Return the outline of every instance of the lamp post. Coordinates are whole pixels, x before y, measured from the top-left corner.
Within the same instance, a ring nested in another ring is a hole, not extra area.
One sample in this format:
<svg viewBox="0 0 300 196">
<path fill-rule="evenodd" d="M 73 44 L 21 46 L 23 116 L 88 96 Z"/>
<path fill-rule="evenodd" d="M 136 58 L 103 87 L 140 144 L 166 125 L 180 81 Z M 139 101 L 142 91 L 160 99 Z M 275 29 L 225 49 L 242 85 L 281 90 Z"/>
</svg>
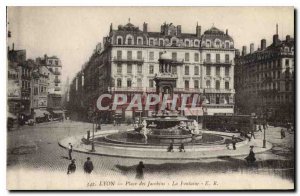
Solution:
<svg viewBox="0 0 300 196">
<path fill-rule="evenodd" d="M 92 147 L 91 152 L 95 152 L 94 139 L 95 138 L 94 135 L 95 137 L 94 132 L 95 132 L 94 127 L 94 115 L 92 118 L 93 127 L 92 132 L 93 133 L 92 138 L 93 138 L 92 141 Z"/>
</svg>

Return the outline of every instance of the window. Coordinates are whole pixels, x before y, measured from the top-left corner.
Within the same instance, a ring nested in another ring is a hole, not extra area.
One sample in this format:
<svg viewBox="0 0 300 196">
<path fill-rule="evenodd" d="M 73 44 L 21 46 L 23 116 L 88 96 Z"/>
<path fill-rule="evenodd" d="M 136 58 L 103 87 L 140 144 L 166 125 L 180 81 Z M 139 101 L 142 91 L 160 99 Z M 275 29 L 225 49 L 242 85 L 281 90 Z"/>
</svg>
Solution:
<svg viewBox="0 0 300 196">
<path fill-rule="evenodd" d="M 49 60 L 49 64 L 52 64 L 52 60 Z"/>
<path fill-rule="evenodd" d="M 149 74 L 154 74 L 154 65 L 150 65 L 149 68 Z"/>
<path fill-rule="evenodd" d="M 149 82 L 149 87 L 152 88 L 154 87 L 154 83 L 153 79 L 150 79 Z"/>
<path fill-rule="evenodd" d="M 209 62 L 211 61 L 211 54 L 207 53 L 209 54 L 206 54 L 206 61 Z"/>
<path fill-rule="evenodd" d="M 279 70 L 277 73 L 277 78 L 280 78 L 281 74 L 281 72 Z"/>
<path fill-rule="evenodd" d="M 164 52 L 159 52 L 159 59 L 163 53 Z"/>
<path fill-rule="evenodd" d="M 285 66 L 289 66 L 289 59 L 285 59 Z"/>
<path fill-rule="evenodd" d="M 216 89 L 219 90 L 220 88 L 220 81 L 217 80 L 216 83 Z"/>
<path fill-rule="evenodd" d="M 127 60 L 132 60 L 132 51 L 127 51 Z"/>
<path fill-rule="evenodd" d="M 216 41 L 216 47 L 219 48 L 220 48 L 220 41 Z"/>
<path fill-rule="evenodd" d="M 137 66 L 137 73 L 141 74 L 142 72 L 142 65 L 140 64 L 138 65 Z"/>
<path fill-rule="evenodd" d="M 138 78 L 137 81 L 137 85 L 138 87 L 142 87 L 142 79 Z"/>
<path fill-rule="evenodd" d="M 216 62 L 219 63 L 220 63 L 220 54 L 216 54 Z"/>
<path fill-rule="evenodd" d="M 194 56 L 194 60 L 195 62 L 199 62 L 199 53 L 195 53 Z"/>
<path fill-rule="evenodd" d="M 195 46 L 199 46 L 199 42 L 197 41 L 195 41 L 194 44 Z"/>
<path fill-rule="evenodd" d="M 132 38 L 130 36 L 128 39 L 128 45 L 132 45 Z"/>
<path fill-rule="evenodd" d="M 137 51 L 137 58 L 138 60 L 142 60 L 142 51 Z"/>
<path fill-rule="evenodd" d="M 219 76 L 220 76 L 220 67 L 218 65 L 216 68 L 216 75 Z"/>
<path fill-rule="evenodd" d="M 172 52 L 172 60 L 176 61 L 177 59 L 177 53 L 176 52 Z"/>
<path fill-rule="evenodd" d="M 206 68 L 206 75 L 211 75 L 211 68 L 212 67 L 208 66 Z"/>
<path fill-rule="evenodd" d="M 153 46 L 154 44 L 154 40 L 152 39 L 151 38 L 149 44 L 150 42 L 150 46 Z"/>
<path fill-rule="evenodd" d="M 189 80 L 185 80 L 185 89 L 188 89 L 189 87 Z"/>
<path fill-rule="evenodd" d="M 190 47 L 188 46 L 190 45 L 188 40 L 186 41 L 185 42 L 186 47 Z"/>
<path fill-rule="evenodd" d="M 149 52 L 149 60 L 154 60 L 154 52 Z"/>
<path fill-rule="evenodd" d="M 227 80 L 225 83 L 225 89 L 228 90 L 229 88 L 229 82 Z"/>
<path fill-rule="evenodd" d="M 138 45 L 142 45 L 143 43 L 143 41 L 140 37 L 138 40 Z"/>
<path fill-rule="evenodd" d="M 289 82 L 286 82 L 285 85 L 285 91 L 289 91 Z"/>
<path fill-rule="evenodd" d="M 161 41 L 160 39 L 159 44 L 161 46 L 165 45 L 162 43 L 164 43 L 162 39 Z"/>
<path fill-rule="evenodd" d="M 199 80 L 194 80 L 194 87 L 195 89 L 199 89 Z"/>
<path fill-rule="evenodd" d="M 211 84 L 210 80 L 207 80 L 206 83 L 206 88 L 211 88 Z"/>
<path fill-rule="evenodd" d="M 117 79 L 117 86 L 118 88 L 122 87 L 122 81 L 119 77 L 119 79 Z"/>
<path fill-rule="evenodd" d="M 122 73 L 122 65 L 121 64 L 117 64 L 117 73 L 120 74 Z"/>
<path fill-rule="evenodd" d="M 55 64 L 58 65 L 58 60 L 55 60 Z"/>
<path fill-rule="evenodd" d="M 172 46 L 176 46 L 177 43 L 176 40 L 173 40 L 172 42 Z"/>
<path fill-rule="evenodd" d="M 226 42 L 225 45 L 226 49 L 229 49 L 230 45 L 229 42 Z"/>
<path fill-rule="evenodd" d="M 225 76 L 227 76 L 228 78 L 229 74 L 229 67 L 225 67 Z"/>
<path fill-rule="evenodd" d="M 199 66 L 195 66 L 194 69 L 194 75 L 199 75 Z"/>
<path fill-rule="evenodd" d="M 122 45 L 122 38 L 118 38 L 117 40 L 117 44 L 120 45 Z"/>
<path fill-rule="evenodd" d="M 172 74 L 177 74 L 177 66 L 172 66 Z"/>
<path fill-rule="evenodd" d="M 189 75 L 189 66 L 185 66 L 185 75 Z"/>
<path fill-rule="evenodd" d="M 211 47 L 211 42 L 210 41 L 206 41 L 206 47 Z"/>
<path fill-rule="evenodd" d="M 117 59 L 120 60 L 122 59 L 122 51 L 117 51 Z"/>
<path fill-rule="evenodd" d="M 225 57 L 225 62 L 228 63 L 229 63 L 229 54 L 226 54 Z"/>
<path fill-rule="evenodd" d="M 127 82 L 127 87 L 131 87 L 132 84 L 131 79 L 128 79 Z"/>
<path fill-rule="evenodd" d="M 127 64 L 127 73 L 130 74 L 132 73 L 132 64 Z"/>
<path fill-rule="evenodd" d="M 185 53 L 185 61 L 189 61 L 189 53 Z"/>
</svg>

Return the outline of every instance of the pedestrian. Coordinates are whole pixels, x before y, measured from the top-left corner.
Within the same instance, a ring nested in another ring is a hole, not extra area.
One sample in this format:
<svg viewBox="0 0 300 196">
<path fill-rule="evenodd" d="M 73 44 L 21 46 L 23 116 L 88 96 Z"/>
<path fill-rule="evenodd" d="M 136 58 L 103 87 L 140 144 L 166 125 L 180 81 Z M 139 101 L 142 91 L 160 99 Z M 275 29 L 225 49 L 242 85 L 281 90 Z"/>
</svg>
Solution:
<svg viewBox="0 0 300 196">
<path fill-rule="evenodd" d="M 249 155 L 245 158 L 248 164 L 252 164 L 256 161 L 255 154 L 253 151 L 254 146 L 250 146 L 250 150 Z"/>
<path fill-rule="evenodd" d="M 142 161 L 140 161 L 138 166 L 136 168 L 136 179 L 144 179 L 144 175 L 143 170 L 145 167 Z"/>
<path fill-rule="evenodd" d="M 236 150 L 236 139 L 234 135 L 232 137 L 232 142 L 233 150 Z"/>
<path fill-rule="evenodd" d="M 261 125 L 259 125 L 259 131 L 262 132 Z"/>
<path fill-rule="evenodd" d="M 184 145 L 182 142 L 181 145 L 179 147 L 179 152 L 185 152 Z"/>
<path fill-rule="evenodd" d="M 116 125 L 116 120 L 114 118 L 113 123 L 115 127 Z"/>
<path fill-rule="evenodd" d="M 254 130 L 251 130 L 250 140 L 248 141 L 250 141 L 253 136 L 254 140 L 255 138 Z"/>
<path fill-rule="evenodd" d="M 87 160 L 84 164 L 84 172 L 89 174 L 93 171 L 94 167 L 92 161 L 91 162 L 90 157 L 87 157 Z"/>
<path fill-rule="evenodd" d="M 72 160 L 72 155 L 73 147 L 71 143 L 69 143 L 68 150 L 69 160 Z"/>
<path fill-rule="evenodd" d="M 167 152 L 174 152 L 173 147 L 173 143 L 170 143 L 169 148 L 168 146 Z"/>
<path fill-rule="evenodd" d="M 281 139 L 285 138 L 285 130 L 283 129 L 281 129 Z"/>
<path fill-rule="evenodd" d="M 68 168 L 67 174 L 71 174 L 75 172 L 76 171 L 76 167 L 75 160 L 74 158 L 69 165 Z"/>
</svg>

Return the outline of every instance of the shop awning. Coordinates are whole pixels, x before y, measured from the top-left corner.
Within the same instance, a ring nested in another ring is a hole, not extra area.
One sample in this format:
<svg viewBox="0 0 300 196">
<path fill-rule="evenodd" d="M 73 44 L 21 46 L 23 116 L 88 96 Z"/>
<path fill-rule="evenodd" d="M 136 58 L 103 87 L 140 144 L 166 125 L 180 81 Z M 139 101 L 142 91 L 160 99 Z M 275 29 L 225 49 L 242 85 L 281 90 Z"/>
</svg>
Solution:
<svg viewBox="0 0 300 196">
<path fill-rule="evenodd" d="M 185 116 L 203 116 L 203 112 L 202 107 L 196 107 L 194 108 L 185 108 L 184 112 Z"/>
<path fill-rule="evenodd" d="M 56 114 L 63 114 L 65 112 L 61 110 L 53 110 L 53 113 Z"/>
<path fill-rule="evenodd" d="M 48 111 L 39 109 L 35 109 L 34 111 L 35 113 L 35 117 L 44 117 L 46 115 L 50 115 L 50 113 Z"/>
<path fill-rule="evenodd" d="M 7 118 L 16 119 L 17 119 L 17 116 L 9 112 L 7 114 Z"/>
</svg>

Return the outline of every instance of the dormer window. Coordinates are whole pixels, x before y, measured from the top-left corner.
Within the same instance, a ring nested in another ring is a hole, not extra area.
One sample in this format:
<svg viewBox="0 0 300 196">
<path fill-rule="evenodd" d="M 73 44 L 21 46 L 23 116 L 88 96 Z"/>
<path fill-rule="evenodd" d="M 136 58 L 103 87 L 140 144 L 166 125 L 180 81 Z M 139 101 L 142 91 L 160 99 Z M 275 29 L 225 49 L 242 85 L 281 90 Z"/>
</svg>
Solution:
<svg viewBox="0 0 300 196">
<path fill-rule="evenodd" d="M 215 42 L 216 47 L 219 48 L 220 48 L 221 45 L 219 40 Z"/>
<path fill-rule="evenodd" d="M 138 38 L 138 45 L 142 45 L 143 43 L 143 42 L 142 38 Z"/>
<path fill-rule="evenodd" d="M 228 49 L 230 48 L 230 43 L 229 42 L 225 42 L 225 48 Z"/>
<path fill-rule="evenodd" d="M 206 47 L 211 47 L 211 42 L 210 41 L 206 41 Z"/>
<path fill-rule="evenodd" d="M 132 45 L 132 38 L 128 38 L 128 45 Z"/>
<path fill-rule="evenodd" d="M 188 40 L 186 41 L 185 42 L 186 47 L 189 47 L 189 41 Z"/>
<path fill-rule="evenodd" d="M 154 40 L 152 39 L 150 39 L 150 46 L 153 46 L 154 44 Z"/>
<path fill-rule="evenodd" d="M 163 44 L 163 40 L 160 40 L 159 43 L 160 47 L 161 46 L 165 45 Z"/>
<path fill-rule="evenodd" d="M 197 41 L 195 41 L 194 44 L 197 48 L 199 46 L 199 42 Z"/>
<path fill-rule="evenodd" d="M 173 40 L 172 42 L 172 46 L 176 46 L 177 43 L 176 40 Z"/>
<path fill-rule="evenodd" d="M 120 36 L 117 40 L 117 44 L 120 45 L 122 45 L 122 38 Z"/>
</svg>

